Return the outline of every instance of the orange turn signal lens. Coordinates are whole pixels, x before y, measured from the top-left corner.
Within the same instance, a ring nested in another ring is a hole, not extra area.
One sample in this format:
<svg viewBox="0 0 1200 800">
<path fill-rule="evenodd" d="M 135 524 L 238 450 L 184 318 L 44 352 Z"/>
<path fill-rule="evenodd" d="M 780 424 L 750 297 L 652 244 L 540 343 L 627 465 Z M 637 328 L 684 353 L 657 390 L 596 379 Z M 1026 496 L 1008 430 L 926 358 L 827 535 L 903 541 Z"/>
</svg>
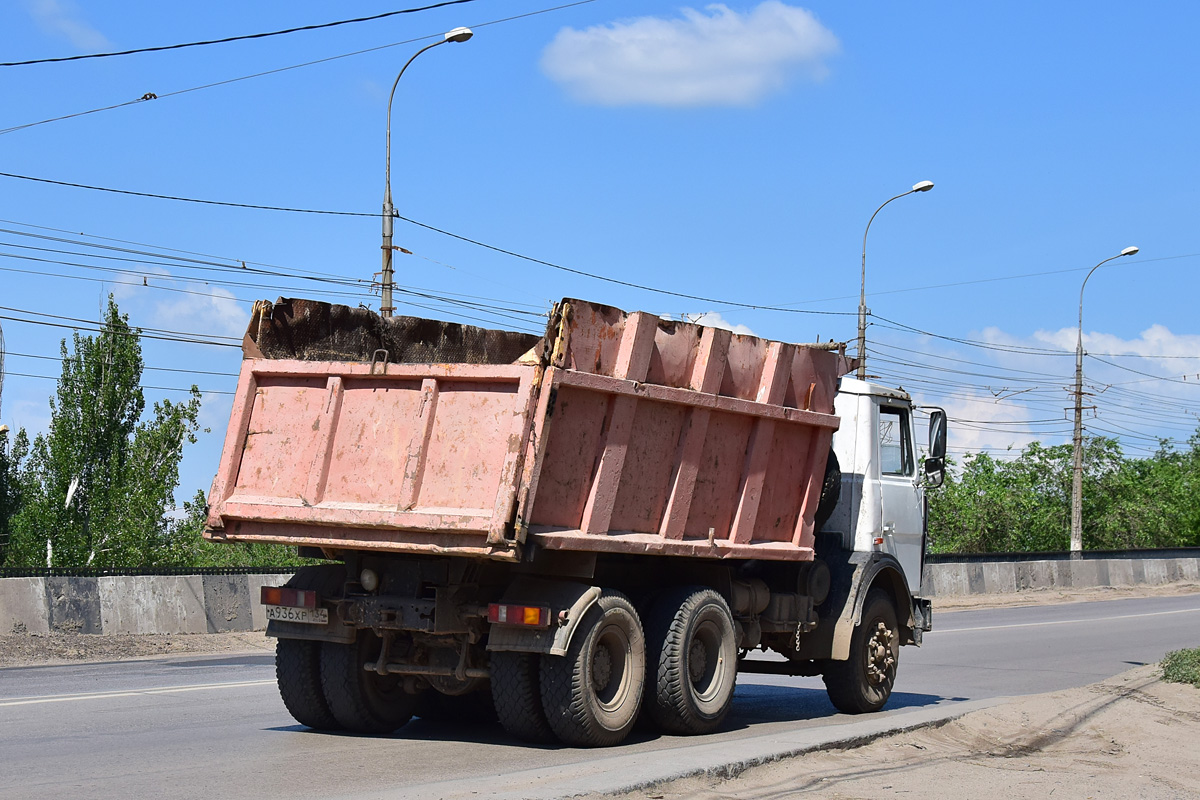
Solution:
<svg viewBox="0 0 1200 800">
<path fill-rule="evenodd" d="M 488 622 L 495 624 L 544 628 L 549 626 L 550 608 L 507 604 L 493 604 L 488 605 Z"/>
</svg>

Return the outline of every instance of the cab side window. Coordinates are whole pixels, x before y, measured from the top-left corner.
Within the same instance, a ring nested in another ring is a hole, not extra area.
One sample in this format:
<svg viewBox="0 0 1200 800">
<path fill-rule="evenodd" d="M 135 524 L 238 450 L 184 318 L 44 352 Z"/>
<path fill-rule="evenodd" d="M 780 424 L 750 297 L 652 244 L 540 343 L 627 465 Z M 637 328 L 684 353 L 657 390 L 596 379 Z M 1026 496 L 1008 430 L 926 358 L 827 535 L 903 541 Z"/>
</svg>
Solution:
<svg viewBox="0 0 1200 800">
<path fill-rule="evenodd" d="M 881 407 L 879 413 L 879 434 L 881 470 L 882 474 L 912 476 L 914 461 L 910 431 L 909 411 L 903 408 Z"/>
</svg>

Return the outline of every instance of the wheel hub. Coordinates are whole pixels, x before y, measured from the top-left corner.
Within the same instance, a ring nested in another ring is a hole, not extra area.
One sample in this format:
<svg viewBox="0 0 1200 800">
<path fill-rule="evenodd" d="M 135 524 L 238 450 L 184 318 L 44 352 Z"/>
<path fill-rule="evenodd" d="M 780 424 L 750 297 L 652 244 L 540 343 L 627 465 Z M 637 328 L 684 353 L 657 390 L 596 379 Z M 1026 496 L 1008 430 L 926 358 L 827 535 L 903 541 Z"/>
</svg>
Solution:
<svg viewBox="0 0 1200 800">
<path fill-rule="evenodd" d="M 892 643 L 895 635 L 885 623 L 880 621 L 867 644 L 866 650 L 867 662 L 867 676 L 872 684 L 880 684 L 886 680 L 890 670 L 894 667 L 896 660 L 893 654 Z"/>
<path fill-rule="evenodd" d="M 693 640 L 689 648 L 688 661 L 688 669 L 690 678 L 694 682 L 700 681 L 705 676 L 707 669 L 708 654 L 703 642 L 697 640 Z"/>
<path fill-rule="evenodd" d="M 605 689 L 608 685 L 612 677 L 613 658 L 607 647 L 597 647 L 592 662 L 592 673 L 593 685 L 597 691 Z"/>
</svg>

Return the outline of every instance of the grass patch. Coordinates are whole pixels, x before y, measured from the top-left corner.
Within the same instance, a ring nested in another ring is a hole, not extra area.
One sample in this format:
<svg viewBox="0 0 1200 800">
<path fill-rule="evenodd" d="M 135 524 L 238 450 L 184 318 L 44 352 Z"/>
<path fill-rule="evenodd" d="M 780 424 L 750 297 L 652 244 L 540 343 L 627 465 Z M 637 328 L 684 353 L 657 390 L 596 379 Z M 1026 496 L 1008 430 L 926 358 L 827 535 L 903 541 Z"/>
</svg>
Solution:
<svg viewBox="0 0 1200 800">
<path fill-rule="evenodd" d="M 1200 689 L 1200 648 L 1194 648 L 1174 651 L 1167 654 L 1161 662 L 1162 673 L 1164 681 L 1190 684 Z"/>
</svg>

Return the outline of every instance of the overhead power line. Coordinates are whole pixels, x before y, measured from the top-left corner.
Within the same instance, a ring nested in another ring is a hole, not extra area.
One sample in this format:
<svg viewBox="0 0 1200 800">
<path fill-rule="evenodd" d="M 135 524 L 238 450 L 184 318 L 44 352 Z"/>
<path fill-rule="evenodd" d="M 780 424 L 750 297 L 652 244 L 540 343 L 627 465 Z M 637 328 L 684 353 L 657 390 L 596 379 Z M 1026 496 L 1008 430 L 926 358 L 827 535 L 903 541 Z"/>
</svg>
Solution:
<svg viewBox="0 0 1200 800">
<path fill-rule="evenodd" d="M 428 34 L 399 41 L 258 72 L 167 92 L 146 92 L 141 96 L 131 100 L 0 129 L 0 135 L 54 122 L 70 119 L 138 104 L 146 101 L 163 99 L 271 75 L 418 42 L 435 37 L 440 34 Z M 469 27 L 477 29 L 540 15 L 590 3 L 597 0 L 575 0 L 577 1 L 481 23 L 474 23 Z"/>
<path fill-rule="evenodd" d="M 396 218 L 408 223 L 475 246 L 522 260 L 591 279 L 667 296 L 752 310 L 827 316 L 854 316 L 857 312 L 821 311 L 791 308 L 762 304 L 737 302 L 663 289 L 588 272 L 530 256 L 508 249 L 499 247 L 397 214 Z M 361 217 L 380 217 L 380 213 L 308 209 L 211 200 L 136 191 L 68 182 L 4 172 L 0 172 L 0 176 L 66 187 L 142 197 L 225 207 L 298 213 Z"/>
<path fill-rule="evenodd" d="M 91 59 L 116 57 L 153 52 L 159 52 L 242 41 L 268 38 L 277 36 L 367 22 L 402 15 L 416 13 L 453 5 L 464 4 L 475 0 L 442 0 L 444 1 L 421 7 L 402 9 L 369 16 L 304 26 L 300 26 L 287 29 L 215 39 L 110 52 L 86 54 L 12 62 L 0 62 L 0 67 L 12 67 L 67 62 Z"/>
<path fill-rule="evenodd" d="M 221 390 L 203 390 L 196 387 L 188 388 L 139 384 L 139 388 L 163 391 L 170 391 L 188 393 L 194 388 L 202 394 L 219 395 L 234 395 L 236 392 Z M 10 375 L 17 377 L 59 381 L 64 379 L 60 376 L 55 376 L 27 373 L 23 373 L 11 372 Z M 80 383 L 78 380 L 73 383 Z"/>
</svg>

